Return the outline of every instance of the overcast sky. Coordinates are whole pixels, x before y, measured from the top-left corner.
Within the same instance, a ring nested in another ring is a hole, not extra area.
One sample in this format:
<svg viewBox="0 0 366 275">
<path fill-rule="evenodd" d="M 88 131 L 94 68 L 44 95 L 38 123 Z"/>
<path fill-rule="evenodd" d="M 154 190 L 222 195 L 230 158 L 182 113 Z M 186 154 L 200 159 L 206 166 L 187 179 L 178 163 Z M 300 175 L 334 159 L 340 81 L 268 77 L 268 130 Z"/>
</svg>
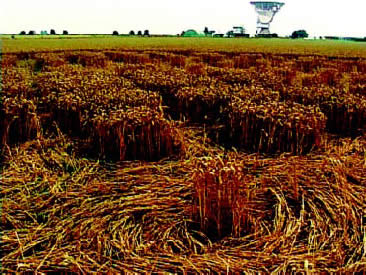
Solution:
<svg viewBox="0 0 366 275">
<path fill-rule="evenodd" d="M 151 34 L 176 34 L 190 28 L 203 30 L 206 25 L 211 29 L 225 33 L 234 26 L 243 25 L 249 34 L 254 34 L 256 27 L 256 15 L 253 6 L 249 5 L 249 0 L 227 0 L 223 1 L 213 0 L 187 0 L 183 1 L 169 0 L 136 0 L 132 1 L 112 0 L 65 0 L 61 1 L 31 0 L 1 0 L 0 11 L 0 33 L 18 33 L 23 30 L 34 30 L 38 33 L 42 30 L 55 29 L 57 33 L 67 30 L 71 33 L 111 33 L 114 29 L 122 33 L 127 33 L 131 30 L 135 31 L 149 29 Z M 305 1 L 295 0 L 287 0 L 285 5 L 276 16 L 271 26 L 271 31 L 283 35 L 288 35 L 297 29 L 305 29 L 312 36 L 329 35 L 366 37 L 366 0 L 309 0 Z"/>
</svg>

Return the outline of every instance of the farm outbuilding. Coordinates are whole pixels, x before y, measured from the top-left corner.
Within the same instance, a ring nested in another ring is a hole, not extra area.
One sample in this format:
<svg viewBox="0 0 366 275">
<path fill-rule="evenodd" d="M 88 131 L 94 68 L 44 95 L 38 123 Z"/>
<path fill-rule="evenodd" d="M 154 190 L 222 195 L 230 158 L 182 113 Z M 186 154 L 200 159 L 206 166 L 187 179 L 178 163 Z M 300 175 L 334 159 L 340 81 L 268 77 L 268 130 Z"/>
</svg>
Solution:
<svg viewBox="0 0 366 275">
<path fill-rule="evenodd" d="M 190 30 L 185 31 L 183 35 L 181 36 L 186 37 L 201 37 L 205 36 L 204 34 L 193 29 L 188 29 Z"/>
</svg>

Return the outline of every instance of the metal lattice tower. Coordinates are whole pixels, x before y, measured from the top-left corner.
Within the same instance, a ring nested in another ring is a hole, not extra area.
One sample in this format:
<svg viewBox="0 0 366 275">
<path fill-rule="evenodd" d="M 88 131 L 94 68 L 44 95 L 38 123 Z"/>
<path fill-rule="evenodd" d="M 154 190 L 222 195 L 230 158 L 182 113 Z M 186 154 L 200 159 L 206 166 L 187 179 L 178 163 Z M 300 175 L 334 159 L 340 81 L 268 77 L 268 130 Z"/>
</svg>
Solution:
<svg viewBox="0 0 366 275">
<path fill-rule="evenodd" d="M 259 35 L 269 35 L 270 33 L 270 23 L 272 22 L 275 15 L 281 8 L 285 3 L 281 2 L 261 1 L 251 1 L 250 4 L 254 5 L 256 11 L 258 15 L 257 20 L 257 29 L 256 34 Z"/>
</svg>

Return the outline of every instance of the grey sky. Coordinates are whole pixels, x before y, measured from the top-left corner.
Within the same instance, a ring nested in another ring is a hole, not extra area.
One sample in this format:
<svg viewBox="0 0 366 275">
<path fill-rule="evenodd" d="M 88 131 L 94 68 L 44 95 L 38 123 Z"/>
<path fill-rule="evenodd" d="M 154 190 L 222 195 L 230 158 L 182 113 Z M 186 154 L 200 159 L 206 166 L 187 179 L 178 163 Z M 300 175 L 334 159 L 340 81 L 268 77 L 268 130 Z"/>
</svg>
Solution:
<svg viewBox="0 0 366 275">
<path fill-rule="evenodd" d="M 201 30 L 206 26 L 217 31 L 226 32 L 233 26 L 242 25 L 246 27 L 248 33 L 254 34 L 256 26 L 256 15 L 253 7 L 249 4 L 249 0 L 231 0 L 221 1 L 215 0 L 207 1 L 187 0 L 183 1 L 165 0 L 148 1 L 144 0 L 125 1 L 119 0 L 70 0 L 58 1 L 34 0 L 2 0 L 0 7 L 0 33 L 18 33 L 22 30 L 35 30 L 39 33 L 43 29 L 47 30 L 54 29 L 59 33 L 64 29 L 72 33 L 111 33 L 114 29 L 122 33 L 128 33 L 131 29 L 135 31 L 149 29 L 152 34 L 157 33 L 176 34 L 190 28 Z M 366 0 L 350 0 L 346 1 L 328 0 L 309 0 L 305 1 L 293 0 L 286 0 L 286 4 L 276 16 L 271 26 L 271 31 L 283 35 L 289 35 L 294 29 L 306 29 L 311 36 L 327 35 L 350 36 L 366 37 Z"/>
</svg>

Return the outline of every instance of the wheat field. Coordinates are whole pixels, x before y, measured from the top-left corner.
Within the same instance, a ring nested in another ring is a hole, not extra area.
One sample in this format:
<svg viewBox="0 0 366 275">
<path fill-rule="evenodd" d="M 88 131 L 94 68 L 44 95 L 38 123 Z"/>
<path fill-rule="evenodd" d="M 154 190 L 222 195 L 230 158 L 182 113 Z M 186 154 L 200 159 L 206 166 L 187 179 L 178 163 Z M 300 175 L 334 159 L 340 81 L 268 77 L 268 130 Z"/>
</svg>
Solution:
<svg viewBox="0 0 366 275">
<path fill-rule="evenodd" d="M 318 41 L 295 41 L 283 39 L 213 39 L 105 37 L 91 37 L 56 39 L 17 38 L 13 39 L 4 38 L 1 59 L 0 129 L 1 233 L 1 264 L 3 273 L 79 274 L 84 273 L 163 274 L 351 273 L 366 274 L 366 59 L 365 43 Z"/>
</svg>

